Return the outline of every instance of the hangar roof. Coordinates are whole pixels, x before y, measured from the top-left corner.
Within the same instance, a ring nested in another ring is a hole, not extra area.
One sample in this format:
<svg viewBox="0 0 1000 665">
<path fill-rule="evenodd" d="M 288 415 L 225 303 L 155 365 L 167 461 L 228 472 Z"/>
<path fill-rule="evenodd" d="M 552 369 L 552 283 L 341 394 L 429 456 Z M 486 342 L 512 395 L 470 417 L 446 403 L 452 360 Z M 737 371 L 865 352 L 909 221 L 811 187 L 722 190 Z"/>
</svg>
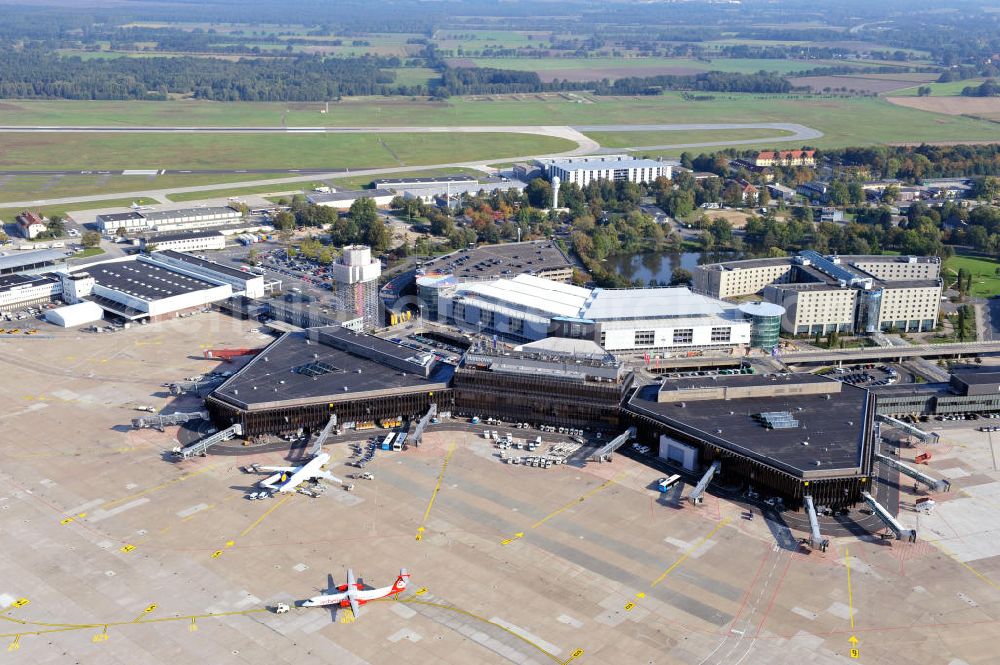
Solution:
<svg viewBox="0 0 1000 665">
<path fill-rule="evenodd" d="M 89 267 L 87 271 L 99 285 L 147 301 L 153 301 L 206 289 L 214 288 L 218 285 L 174 271 L 162 266 L 141 261 L 124 262 L 99 264 Z"/>
</svg>

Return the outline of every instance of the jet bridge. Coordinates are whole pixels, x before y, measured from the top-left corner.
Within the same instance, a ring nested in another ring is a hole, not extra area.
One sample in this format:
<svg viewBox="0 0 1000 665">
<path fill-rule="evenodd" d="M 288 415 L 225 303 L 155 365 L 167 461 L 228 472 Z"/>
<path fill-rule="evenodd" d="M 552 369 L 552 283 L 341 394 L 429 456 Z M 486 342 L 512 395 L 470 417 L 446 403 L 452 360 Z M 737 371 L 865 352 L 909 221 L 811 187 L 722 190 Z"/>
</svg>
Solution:
<svg viewBox="0 0 1000 665">
<path fill-rule="evenodd" d="M 206 411 L 198 411 L 196 412 L 174 413 L 162 415 L 154 415 L 141 417 L 132 419 L 132 427 L 135 429 L 150 428 L 149 427 L 157 429 L 161 431 L 167 426 L 181 424 L 194 420 L 206 420 L 210 419 L 210 414 Z"/>
<path fill-rule="evenodd" d="M 422 436 L 425 428 L 437 414 L 437 407 L 436 403 L 431 403 L 427 412 L 418 422 L 415 428 L 411 439 L 410 440 L 416 448 L 422 443 Z"/>
<path fill-rule="evenodd" d="M 921 441 L 929 443 L 938 443 L 940 438 L 938 433 L 932 432 L 926 432 L 912 425 L 886 415 L 878 414 L 875 419 L 892 427 L 915 437 Z"/>
<path fill-rule="evenodd" d="M 636 429 L 633 427 L 630 428 L 610 441 L 594 453 L 588 459 L 592 461 L 602 462 L 611 461 L 612 454 L 628 441 L 632 439 L 636 436 Z"/>
<path fill-rule="evenodd" d="M 172 450 L 175 457 L 184 460 L 195 455 L 205 455 L 210 447 L 214 445 L 242 435 L 243 431 L 241 424 L 237 423 L 229 427 L 213 434 L 185 447 L 177 447 Z"/>
<path fill-rule="evenodd" d="M 810 545 L 814 549 L 818 549 L 824 553 L 827 549 L 829 544 L 829 540 L 823 538 L 821 534 L 817 515 L 812 496 L 805 494 L 803 498 L 810 523 L 811 531 Z"/>
<path fill-rule="evenodd" d="M 169 384 L 169 388 L 171 395 L 180 395 L 187 393 L 199 394 L 204 391 L 209 391 L 216 388 L 226 381 L 226 377 L 213 377 L 197 381 L 180 381 Z"/>
<path fill-rule="evenodd" d="M 861 494 L 866 503 L 870 506 L 874 513 L 894 534 L 897 540 L 903 540 L 905 538 L 910 542 L 916 542 L 916 530 L 903 527 L 888 510 L 883 507 L 868 491 L 862 491 Z"/>
<path fill-rule="evenodd" d="M 931 477 L 912 467 L 881 453 L 876 453 L 876 458 L 880 461 L 921 483 L 928 487 L 931 491 L 938 492 L 943 492 L 950 491 L 951 483 L 946 479 L 939 480 Z"/>
<path fill-rule="evenodd" d="M 322 452 L 322 448 L 325 443 L 337 425 L 337 415 L 333 414 L 324 428 L 320 433 L 313 445 L 310 454 L 313 458 L 321 452 Z"/>
<path fill-rule="evenodd" d="M 688 497 L 693 505 L 699 505 L 703 503 L 703 496 L 705 491 L 713 478 L 721 468 L 721 461 L 715 460 L 705 473 L 692 492 Z"/>
</svg>

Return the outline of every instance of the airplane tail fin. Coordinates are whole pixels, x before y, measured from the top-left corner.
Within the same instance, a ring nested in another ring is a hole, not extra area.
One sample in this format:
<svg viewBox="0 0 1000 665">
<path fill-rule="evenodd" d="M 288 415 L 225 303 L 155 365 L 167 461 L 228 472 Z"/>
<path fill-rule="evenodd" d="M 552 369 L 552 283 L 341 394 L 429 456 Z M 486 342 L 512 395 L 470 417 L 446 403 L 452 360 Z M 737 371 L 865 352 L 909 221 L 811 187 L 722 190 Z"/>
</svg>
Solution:
<svg viewBox="0 0 1000 665">
<path fill-rule="evenodd" d="M 402 568 L 390 592 L 390 595 L 394 595 L 400 593 L 406 589 L 410 576 L 406 568 Z"/>
</svg>

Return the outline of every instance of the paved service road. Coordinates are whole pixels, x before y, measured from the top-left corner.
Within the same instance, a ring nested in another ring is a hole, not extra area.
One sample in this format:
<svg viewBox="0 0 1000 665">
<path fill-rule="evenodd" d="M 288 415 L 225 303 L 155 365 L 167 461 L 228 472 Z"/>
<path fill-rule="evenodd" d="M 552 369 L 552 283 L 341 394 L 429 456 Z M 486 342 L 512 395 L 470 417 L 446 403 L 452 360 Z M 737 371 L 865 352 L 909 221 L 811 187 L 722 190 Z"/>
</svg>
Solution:
<svg viewBox="0 0 1000 665">
<path fill-rule="evenodd" d="M 293 134 L 314 133 L 520 133 L 562 138 L 576 143 L 576 148 L 560 153 L 496 158 L 485 160 L 414 166 L 399 166 L 367 169 L 301 170 L 276 170 L 271 173 L 296 174 L 286 178 L 256 179 L 236 182 L 114 193 L 115 198 L 150 198 L 161 200 L 167 195 L 203 192 L 218 194 L 220 189 L 293 185 L 323 177 L 335 177 L 348 173 L 357 176 L 383 176 L 401 172 L 416 172 L 450 168 L 467 168 L 489 171 L 489 164 L 499 159 L 505 162 L 529 161 L 535 159 L 567 157 L 598 153 L 603 149 L 598 142 L 585 135 L 583 131 L 669 131 L 765 128 L 794 133 L 768 138 L 705 143 L 700 146 L 734 145 L 795 140 L 800 141 L 821 137 L 823 132 L 800 125 L 788 123 L 721 123 L 715 124 L 593 125 L 572 127 L 567 126 L 511 125 L 440 127 L 310 127 L 288 128 L 260 127 L 114 127 L 92 126 L 0 126 L 0 133 L 281 133 Z M 83 203 L 108 200 L 109 193 L 95 195 L 2 202 L 5 207 L 26 207 Z M 79 175 L 122 173 L 107 171 L 74 171 L 69 172 L 57 171 L 5 172 L 4 175 Z M 131 171 L 127 173 L 143 175 L 201 173 L 210 172 L 177 170 L 165 171 L 151 169 L 140 172 Z M 215 173 L 269 173 L 267 170 L 236 169 L 211 171 Z M 630 148 L 625 150 L 644 150 L 699 146 L 679 144 L 674 146 Z"/>
</svg>

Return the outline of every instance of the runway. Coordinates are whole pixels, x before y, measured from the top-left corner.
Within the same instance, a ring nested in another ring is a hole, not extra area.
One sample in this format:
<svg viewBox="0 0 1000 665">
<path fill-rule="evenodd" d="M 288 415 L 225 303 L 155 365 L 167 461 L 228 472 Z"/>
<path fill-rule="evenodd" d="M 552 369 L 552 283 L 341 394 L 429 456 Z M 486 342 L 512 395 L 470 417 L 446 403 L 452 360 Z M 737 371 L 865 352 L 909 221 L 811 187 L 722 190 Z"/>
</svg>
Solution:
<svg viewBox="0 0 1000 665">
<path fill-rule="evenodd" d="M 314 133 L 330 134 L 479 133 L 518 133 L 560 138 L 574 142 L 577 147 L 561 153 L 504 157 L 503 162 L 517 162 L 615 152 L 627 152 L 808 141 L 824 136 L 821 131 L 795 123 L 705 123 L 701 124 L 583 125 L 577 126 L 519 125 L 431 126 L 345 127 L 279 127 L 131 126 L 0 126 L 0 133 L 115 133 L 130 134 L 153 133 L 195 134 L 228 133 L 293 134 Z M 114 175 L 148 176 L 169 175 L 230 175 L 235 174 L 285 176 L 183 187 L 165 188 L 115 193 L 116 198 L 152 198 L 161 200 L 165 195 L 210 192 L 216 195 L 223 188 L 234 189 L 274 185 L 279 188 L 324 177 L 335 177 L 348 173 L 357 176 L 385 176 L 402 172 L 408 173 L 449 168 L 467 168 L 487 171 L 494 159 L 460 162 L 361 169 L 222 169 L 200 170 L 191 169 L 67 170 L 18 170 L 0 171 L 0 176 L 32 175 L 37 176 Z M 607 150 L 584 132 L 653 132 L 730 130 L 734 129 L 771 129 L 783 133 L 772 137 L 707 142 L 698 144 L 683 143 Z M 8 207 L 73 204 L 107 200 L 108 194 L 2 202 Z"/>
</svg>

